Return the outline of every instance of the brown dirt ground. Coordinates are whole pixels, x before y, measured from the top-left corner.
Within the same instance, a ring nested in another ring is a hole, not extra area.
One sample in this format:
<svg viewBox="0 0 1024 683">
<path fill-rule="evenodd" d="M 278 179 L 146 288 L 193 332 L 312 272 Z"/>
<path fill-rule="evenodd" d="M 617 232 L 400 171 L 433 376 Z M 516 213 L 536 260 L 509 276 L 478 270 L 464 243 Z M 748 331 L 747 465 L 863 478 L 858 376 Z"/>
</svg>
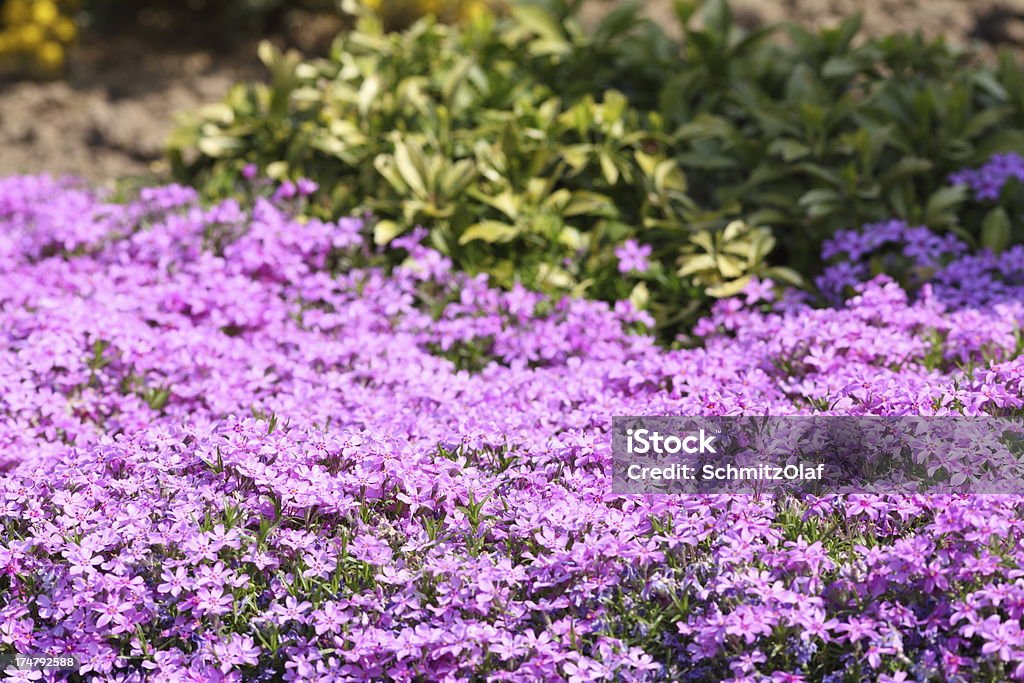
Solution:
<svg viewBox="0 0 1024 683">
<path fill-rule="evenodd" d="M 929 37 L 944 35 L 953 43 L 963 46 L 979 43 L 983 49 L 997 43 L 1024 47 L 1024 0 L 730 0 L 734 13 L 746 24 L 753 26 L 788 20 L 817 28 L 834 25 L 855 12 L 863 13 L 863 32 L 867 35 L 881 35 L 895 31 L 920 32 Z M 648 0 L 644 4 L 648 15 L 670 25 L 675 24 L 671 0 Z M 618 0 L 587 0 L 583 10 L 589 17 L 596 17 L 618 4 Z"/>
<path fill-rule="evenodd" d="M 211 49 L 209 45 L 190 45 L 171 34 L 154 41 L 153 36 L 139 30 L 84 39 L 74 56 L 65 80 L 46 82 L 27 81 L 0 83 L 0 174 L 31 173 L 74 174 L 97 182 L 118 177 L 159 175 L 163 170 L 161 160 L 163 142 L 174 125 L 174 114 L 221 98 L 233 82 L 263 77 L 251 42 L 228 49 Z M 879 34 L 897 30 L 920 31 L 929 36 L 944 34 L 956 44 L 1004 44 L 1024 48 L 1024 0 L 733 0 L 733 8 L 746 24 L 755 25 L 790 19 L 815 27 L 833 24 L 856 10 L 864 12 L 864 33 Z M 673 25 L 670 0 L 648 0 L 644 9 L 650 16 Z M 592 22 L 617 4 L 617 0 L 586 0 L 583 17 Z M 303 30 L 289 41 L 313 50 L 324 42 L 315 30 Z"/>
</svg>

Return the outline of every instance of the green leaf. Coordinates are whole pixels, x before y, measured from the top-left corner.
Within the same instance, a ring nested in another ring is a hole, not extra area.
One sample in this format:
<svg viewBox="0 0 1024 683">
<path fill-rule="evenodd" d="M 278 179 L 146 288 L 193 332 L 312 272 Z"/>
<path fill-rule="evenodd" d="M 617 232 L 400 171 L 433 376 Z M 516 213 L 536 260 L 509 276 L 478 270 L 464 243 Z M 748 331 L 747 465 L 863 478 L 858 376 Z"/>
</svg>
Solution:
<svg viewBox="0 0 1024 683">
<path fill-rule="evenodd" d="M 237 138 L 228 136 L 206 136 L 199 139 L 198 146 L 199 151 L 208 156 L 216 158 L 231 156 L 245 148 L 245 143 L 241 140 Z"/>
<path fill-rule="evenodd" d="M 577 229 L 567 226 L 563 226 L 558 238 L 559 243 L 574 251 L 577 251 L 586 247 L 587 243 L 587 238 Z"/>
<path fill-rule="evenodd" d="M 671 159 L 660 161 L 655 169 L 654 176 L 654 182 L 656 191 L 661 194 L 669 192 L 686 192 L 688 187 L 686 176 L 675 161 Z"/>
<path fill-rule="evenodd" d="M 423 160 L 421 151 L 410 143 L 397 142 L 395 146 L 394 164 L 401 177 L 414 193 L 421 198 L 425 198 L 428 194 L 425 164 Z"/>
<path fill-rule="evenodd" d="M 460 245 L 464 245 L 475 240 L 480 240 L 489 243 L 507 242 L 518 236 L 521 231 L 518 227 L 496 221 L 483 221 L 469 227 L 463 232 L 458 241 Z"/>
<path fill-rule="evenodd" d="M 511 191 L 506 189 L 496 196 L 488 196 L 482 193 L 476 188 L 472 188 L 470 194 L 475 198 L 496 209 L 512 220 L 518 219 L 522 198 Z"/>
<path fill-rule="evenodd" d="M 551 50 L 555 53 L 563 53 L 571 49 L 556 18 L 542 7 L 533 5 L 517 5 L 512 8 L 513 16 L 518 23 L 541 38 L 541 42 L 546 48 Z"/>
<path fill-rule="evenodd" d="M 270 40 L 262 40 L 257 47 L 257 56 L 264 66 L 270 69 L 281 59 L 281 53 Z"/>
<path fill-rule="evenodd" d="M 688 256 L 682 258 L 682 264 L 676 273 L 680 276 L 685 277 L 701 272 L 708 271 L 717 271 L 717 263 L 715 257 L 710 254 L 697 254 Z"/>
<path fill-rule="evenodd" d="M 786 267 L 776 267 L 767 268 L 764 272 L 764 276 L 772 278 L 774 280 L 778 281 L 799 287 L 804 287 L 805 283 L 801 275 L 793 269 Z"/>
<path fill-rule="evenodd" d="M 280 181 L 286 179 L 289 169 L 289 164 L 284 161 L 276 161 L 269 164 L 266 169 L 266 175 L 270 178 Z"/>
<path fill-rule="evenodd" d="M 633 288 L 629 296 L 629 300 L 635 309 L 642 310 L 647 307 L 650 297 L 648 286 L 643 282 L 638 282 Z"/>
<path fill-rule="evenodd" d="M 702 230 L 690 236 L 690 241 L 704 249 L 706 252 L 714 254 L 715 250 L 715 239 L 711 233 L 707 230 Z"/>
<path fill-rule="evenodd" d="M 702 10 L 702 18 L 705 28 L 711 30 L 721 39 L 727 39 L 733 25 L 731 9 L 727 0 L 705 0 Z"/>
<path fill-rule="evenodd" d="M 863 12 L 857 11 L 842 21 L 837 30 L 836 39 L 833 49 L 838 53 L 844 52 L 848 50 L 853 40 L 859 32 L 862 26 L 863 18 Z"/>
<path fill-rule="evenodd" d="M 1011 224 L 1009 216 L 1003 207 L 999 207 L 989 212 L 983 220 L 981 238 L 981 246 L 988 249 L 998 255 L 1009 246 L 1011 238 Z"/>
<path fill-rule="evenodd" d="M 656 168 L 659 162 L 659 157 L 652 154 L 648 154 L 640 150 L 634 151 L 634 159 L 644 174 L 649 177 L 653 176 Z"/>
<path fill-rule="evenodd" d="M 799 198 L 797 203 L 802 207 L 811 207 L 821 204 L 833 204 L 838 202 L 840 198 L 839 193 L 835 190 L 823 188 L 812 190 L 805 193 Z"/>
<path fill-rule="evenodd" d="M 542 200 L 541 207 L 547 210 L 560 213 L 564 213 L 564 209 L 568 206 L 572 198 L 572 192 L 564 187 L 551 193 Z"/>
<path fill-rule="evenodd" d="M 467 189 L 478 177 L 478 173 L 475 165 L 472 161 L 464 159 L 455 163 L 449 167 L 443 175 L 441 183 L 441 191 L 446 199 L 455 199 Z"/>
<path fill-rule="evenodd" d="M 612 217 L 616 214 L 616 206 L 610 198 L 601 194 L 585 191 L 576 191 L 562 211 L 564 216 L 569 217 L 583 215 L 590 215 Z"/>
<path fill-rule="evenodd" d="M 976 152 L 976 161 L 980 162 L 995 154 L 1016 151 L 1024 149 L 1024 130 L 1017 128 L 1005 128 L 993 131 L 984 141 L 979 141 Z"/>
<path fill-rule="evenodd" d="M 776 244 L 776 238 L 767 230 L 763 230 L 751 241 L 748 256 L 748 266 L 753 267 L 761 263 L 774 248 Z"/>
<path fill-rule="evenodd" d="M 740 293 L 752 279 L 752 275 L 746 275 L 735 280 L 712 286 L 706 289 L 706 293 L 711 296 L 717 298 L 725 298 L 733 296 Z"/>
<path fill-rule="evenodd" d="M 991 107 L 981 111 L 970 119 L 964 129 L 964 135 L 969 138 L 974 138 L 983 133 L 987 130 L 998 125 L 1004 121 L 1011 112 L 1010 107 Z"/>
<path fill-rule="evenodd" d="M 821 72 L 822 77 L 826 79 L 844 79 L 849 78 L 860 72 L 862 68 L 860 62 L 855 57 L 848 55 L 843 55 L 830 57 L 822 67 Z"/>
<path fill-rule="evenodd" d="M 444 76 L 441 91 L 444 101 L 450 103 L 457 89 L 464 83 L 469 72 L 475 65 L 475 60 L 468 56 L 461 59 L 455 67 Z"/>
<path fill-rule="evenodd" d="M 380 154 L 374 160 L 374 167 L 378 172 L 388 183 L 394 191 L 401 195 L 407 194 L 409 190 L 407 183 L 403 180 L 401 175 L 397 170 L 393 155 Z"/>
<path fill-rule="evenodd" d="M 377 99 L 382 87 L 382 81 L 378 74 L 374 74 L 369 77 L 363 82 L 358 91 L 357 110 L 361 118 L 365 119 L 368 115 L 371 108 Z"/>
<path fill-rule="evenodd" d="M 732 124 L 726 118 L 705 113 L 701 113 L 693 120 L 681 126 L 675 131 L 674 138 L 679 141 L 695 140 L 705 138 L 728 137 L 732 135 L 734 131 Z"/>
<path fill-rule="evenodd" d="M 977 71 L 972 74 L 972 81 L 980 88 L 1001 102 L 1007 101 L 1009 96 L 1006 90 L 999 82 L 994 73 L 987 69 Z"/>
<path fill-rule="evenodd" d="M 574 172 L 578 173 L 583 171 L 589 163 L 592 151 L 592 146 L 585 144 L 569 146 L 561 148 L 561 155 L 564 160 Z"/>
<path fill-rule="evenodd" d="M 933 162 L 925 158 L 910 156 L 902 157 L 902 158 L 894 164 L 879 176 L 879 180 L 884 184 L 888 184 L 906 177 L 917 175 L 930 171 L 933 166 Z"/>
<path fill-rule="evenodd" d="M 594 31 L 593 39 L 598 44 L 620 38 L 640 22 L 639 13 L 640 5 L 636 1 L 622 2 L 618 7 L 615 7 L 604 16 Z"/>
<path fill-rule="evenodd" d="M 721 241 L 726 243 L 737 240 L 750 232 L 750 227 L 742 220 L 735 220 L 728 223 L 721 234 Z"/>
<path fill-rule="evenodd" d="M 725 277 L 730 279 L 739 277 L 745 273 L 746 266 L 746 262 L 732 255 L 720 252 L 716 257 L 715 261 L 718 271 Z"/>
<path fill-rule="evenodd" d="M 687 28 L 692 18 L 696 13 L 699 8 L 699 3 L 695 0 L 673 0 L 673 10 L 679 23 L 681 28 Z"/>
<path fill-rule="evenodd" d="M 599 160 L 603 176 L 609 185 L 615 185 L 618 181 L 620 174 L 618 167 L 606 150 L 599 151 Z"/>
<path fill-rule="evenodd" d="M 963 185 L 958 185 L 939 189 L 930 196 L 926 204 L 924 217 L 925 223 L 931 226 L 947 226 L 956 221 L 956 211 L 967 198 L 967 187 Z"/>
<path fill-rule="evenodd" d="M 780 157 L 787 162 L 794 161 L 807 156 L 812 152 L 811 148 L 807 145 L 797 140 L 786 138 L 778 138 L 769 145 L 768 152 Z"/>
<path fill-rule="evenodd" d="M 396 237 L 405 232 L 405 229 L 395 221 L 387 220 L 380 220 L 374 227 L 374 243 L 380 246 L 384 246 L 390 243 Z"/>
</svg>

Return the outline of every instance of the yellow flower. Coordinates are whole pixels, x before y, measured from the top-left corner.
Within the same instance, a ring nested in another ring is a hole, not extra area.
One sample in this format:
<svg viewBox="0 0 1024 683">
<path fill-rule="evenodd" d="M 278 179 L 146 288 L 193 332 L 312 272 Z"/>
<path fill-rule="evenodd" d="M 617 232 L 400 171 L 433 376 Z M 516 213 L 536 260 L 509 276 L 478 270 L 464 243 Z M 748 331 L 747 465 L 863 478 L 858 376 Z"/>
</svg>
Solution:
<svg viewBox="0 0 1024 683">
<path fill-rule="evenodd" d="M 442 8 L 442 0 L 420 0 L 419 5 L 419 10 L 421 14 L 440 15 Z"/>
<path fill-rule="evenodd" d="M 59 18 L 60 14 L 58 8 L 52 0 L 37 0 L 32 7 L 32 17 L 35 23 L 44 26 L 48 26 L 52 24 Z"/>
<path fill-rule="evenodd" d="M 59 44 L 52 41 L 47 41 L 41 45 L 36 53 L 36 59 L 39 65 L 48 71 L 55 71 L 61 68 L 64 62 L 64 48 Z"/>
<path fill-rule="evenodd" d="M 464 22 L 469 21 L 476 21 L 489 12 L 488 3 L 484 0 L 468 0 L 461 5 L 459 12 L 459 20 Z"/>
<path fill-rule="evenodd" d="M 42 43 L 45 37 L 42 28 L 34 24 L 24 24 L 18 29 L 16 34 L 19 43 L 23 49 L 33 49 Z"/>
<path fill-rule="evenodd" d="M 66 17 L 60 17 L 53 27 L 53 33 L 59 40 L 66 43 L 74 39 L 77 31 L 74 21 Z"/>
<path fill-rule="evenodd" d="M 9 26 L 14 26 L 25 23 L 30 19 L 30 4 L 25 0 L 7 0 L 2 7 L 2 17 L 4 22 Z"/>
</svg>

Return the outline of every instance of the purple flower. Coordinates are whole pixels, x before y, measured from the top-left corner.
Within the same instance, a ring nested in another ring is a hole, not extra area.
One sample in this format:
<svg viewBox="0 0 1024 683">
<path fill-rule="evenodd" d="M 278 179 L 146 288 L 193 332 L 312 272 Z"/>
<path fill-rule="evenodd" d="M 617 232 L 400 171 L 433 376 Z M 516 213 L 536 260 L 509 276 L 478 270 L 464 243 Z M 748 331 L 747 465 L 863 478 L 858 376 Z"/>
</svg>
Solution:
<svg viewBox="0 0 1024 683">
<path fill-rule="evenodd" d="M 283 181 L 274 194 L 274 199 L 279 201 L 284 200 L 289 200 L 294 198 L 300 193 L 296 184 L 289 180 Z"/>
<path fill-rule="evenodd" d="M 307 178 L 300 178 L 296 183 L 297 193 L 301 196 L 309 196 L 316 192 L 319 188 L 319 184 Z"/>
<path fill-rule="evenodd" d="M 218 641 L 213 644 L 213 651 L 220 663 L 220 671 L 225 674 L 233 669 L 242 666 L 250 666 L 258 664 L 261 656 L 261 649 L 255 645 L 254 639 L 246 635 L 233 635 L 227 642 Z"/>
<path fill-rule="evenodd" d="M 1024 181 L 1024 157 L 1012 152 L 993 156 L 987 163 L 976 169 L 969 169 L 956 172 L 950 176 L 950 182 L 955 185 L 967 185 L 973 190 L 977 199 L 982 200 L 994 200 L 998 198 L 1004 186 L 1012 179 L 1019 181 Z"/>
<path fill-rule="evenodd" d="M 643 245 L 631 239 L 624 242 L 614 250 L 615 255 L 619 261 L 618 269 L 620 273 L 627 273 L 631 272 L 644 273 L 649 269 L 650 265 L 648 259 L 652 252 L 652 247 L 649 245 Z"/>
</svg>

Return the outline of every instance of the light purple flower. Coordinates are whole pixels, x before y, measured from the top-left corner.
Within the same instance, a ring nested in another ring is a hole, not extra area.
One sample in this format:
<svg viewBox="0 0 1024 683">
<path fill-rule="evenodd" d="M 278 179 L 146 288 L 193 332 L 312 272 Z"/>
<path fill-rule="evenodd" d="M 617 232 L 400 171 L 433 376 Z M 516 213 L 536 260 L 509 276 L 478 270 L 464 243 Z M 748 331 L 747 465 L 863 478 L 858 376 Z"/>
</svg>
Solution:
<svg viewBox="0 0 1024 683">
<path fill-rule="evenodd" d="M 644 273 L 649 269 L 650 265 L 648 260 L 652 252 L 652 246 L 638 243 L 636 240 L 629 239 L 624 242 L 614 250 L 615 255 L 619 261 L 618 269 L 620 273 L 627 273 L 631 272 Z"/>
</svg>

